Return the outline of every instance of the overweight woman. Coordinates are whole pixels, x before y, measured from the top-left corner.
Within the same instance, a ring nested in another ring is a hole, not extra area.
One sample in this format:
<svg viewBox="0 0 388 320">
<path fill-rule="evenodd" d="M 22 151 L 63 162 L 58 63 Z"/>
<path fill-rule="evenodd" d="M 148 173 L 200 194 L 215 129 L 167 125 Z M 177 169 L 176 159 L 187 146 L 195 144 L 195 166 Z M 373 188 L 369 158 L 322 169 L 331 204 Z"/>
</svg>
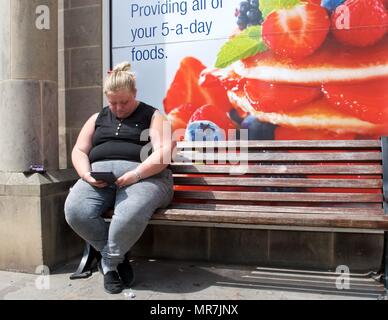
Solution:
<svg viewBox="0 0 388 320">
<path fill-rule="evenodd" d="M 169 136 L 163 134 L 170 125 L 162 114 L 157 109 L 135 99 L 137 93 L 135 76 L 129 63 L 122 63 L 114 68 L 109 74 L 104 84 L 104 92 L 109 102 L 109 106 L 93 116 L 84 124 L 72 153 L 72 162 L 81 179 L 72 188 L 65 204 L 65 216 L 70 227 L 82 238 L 101 253 L 100 269 L 104 275 L 104 288 L 108 293 L 115 294 L 132 285 L 134 276 L 130 263 L 125 257 L 127 253 L 139 239 L 156 209 L 167 207 L 173 198 L 173 181 L 172 174 L 168 167 L 175 144 Z M 112 184 L 94 179 L 90 172 L 113 172 L 117 180 Z M 114 215 L 109 226 L 101 217 L 109 208 L 114 208 Z"/>
</svg>

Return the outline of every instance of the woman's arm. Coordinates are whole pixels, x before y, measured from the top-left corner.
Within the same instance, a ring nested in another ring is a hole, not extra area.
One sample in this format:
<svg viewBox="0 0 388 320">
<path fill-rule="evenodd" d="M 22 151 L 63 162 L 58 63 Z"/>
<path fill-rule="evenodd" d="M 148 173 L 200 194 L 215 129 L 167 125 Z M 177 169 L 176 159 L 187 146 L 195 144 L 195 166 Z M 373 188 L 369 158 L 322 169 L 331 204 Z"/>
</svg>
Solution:
<svg viewBox="0 0 388 320">
<path fill-rule="evenodd" d="M 150 131 L 150 135 L 153 152 L 144 162 L 139 165 L 136 171 L 131 171 L 126 174 L 117 181 L 117 185 L 121 187 L 138 182 L 139 179 L 138 174 L 142 180 L 162 172 L 171 163 L 172 153 L 176 145 L 176 141 L 172 141 L 172 131 L 170 122 L 158 111 L 155 112 L 151 122 Z"/>
<path fill-rule="evenodd" d="M 91 168 L 89 157 L 90 150 L 92 149 L 92 141 L 93 135 L 95 131 L 95 125 L 98 114 L 95 114 L 86 122 L 81 131 L 72 152 L 72 163 L 78 174 L 81 178 L 90 184 L 96 187 L 101 188 L 108 186 L 105 182 L 101 181 L 97 181 L 90 176 Z"/>
</svg>

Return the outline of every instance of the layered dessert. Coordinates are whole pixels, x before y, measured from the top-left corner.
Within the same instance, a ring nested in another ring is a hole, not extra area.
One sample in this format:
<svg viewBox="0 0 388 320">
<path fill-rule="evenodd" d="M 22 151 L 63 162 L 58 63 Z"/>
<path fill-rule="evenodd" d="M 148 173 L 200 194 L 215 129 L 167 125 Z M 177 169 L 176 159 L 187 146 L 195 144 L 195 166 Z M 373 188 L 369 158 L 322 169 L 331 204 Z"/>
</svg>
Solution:
<svg viewBox="0 0 388 320">
<path fill-rule="evenodd" d="M 186 130 L 190 130 L 190 124 L 196 121 L 204 121 L 206 117 L 192 118 L 199 109 L 206 105 L 207 115 L 224 113 L 224 118 L 218 115 L 213 123 L 224 130 L 228 128 L 249 128 L 252 123 L 256 126 L 266 126 L 264 131 L 271 131 L 270 138 L 282 140 L 287 139 L 366 139 L 388 134 L 388 38 L 386 34 L 388 23 L 388 15 L 385 0 L 286 1 L 284 7 L 278 4 L 260 11 L 256 18 L 260 20 L 260 24 L 252 25 L 240 18 L 244 13 L 248 17 L 246 7 L 255 8 L 261 5 L 255 0 L 241 2 L 238 22 L 239 29 L 221 50 L 216 68 L 203 68 L 198 79 L 200 84 L 199 89 L 212 97 L 197 104 L 186 100 L 186 107 L 190 103 L 193 110 L 185 124 Z M 232 110 L 237 110 L 241 121 L 230 115 Z M 244 51 L 245 41 L 250 47 Z M 247 115 L 251 122 L 246 125 Z M 252 46 L 257 40 L 257 48 Z M 253 139 L 259 139 L 264 137 L 257 136 Z"/>
</svg>

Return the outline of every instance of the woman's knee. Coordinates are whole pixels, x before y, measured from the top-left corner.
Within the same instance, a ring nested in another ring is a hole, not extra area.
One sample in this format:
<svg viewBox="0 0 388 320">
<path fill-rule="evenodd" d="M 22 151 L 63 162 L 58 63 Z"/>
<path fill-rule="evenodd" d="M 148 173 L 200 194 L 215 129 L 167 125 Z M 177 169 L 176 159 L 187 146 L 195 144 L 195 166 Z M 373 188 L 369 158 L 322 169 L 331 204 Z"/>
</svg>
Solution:
<svg viewBox="0 0 388 320">
<path fill-rule="evenodd" d="M 72 226 L 72 225 L 79 224 L 84 222 L 88 222 L 88 220 L 98 217 L 100 215 L 97 211 L 95 207 L 89 203 L 73 197 L 69 196 L 66 201 L 64 207 L 65 217 L 68 224 Z"/>
<path fill-rule="evenodd" d="M 69 196 L 66 200 L 64 208 L 65 218 L 67 222 L 70 226 L 77 224 L 82 221 L 82 210 L 80 207 L 79 202 L 75 201 L 73 201 Z"/>
</svg>

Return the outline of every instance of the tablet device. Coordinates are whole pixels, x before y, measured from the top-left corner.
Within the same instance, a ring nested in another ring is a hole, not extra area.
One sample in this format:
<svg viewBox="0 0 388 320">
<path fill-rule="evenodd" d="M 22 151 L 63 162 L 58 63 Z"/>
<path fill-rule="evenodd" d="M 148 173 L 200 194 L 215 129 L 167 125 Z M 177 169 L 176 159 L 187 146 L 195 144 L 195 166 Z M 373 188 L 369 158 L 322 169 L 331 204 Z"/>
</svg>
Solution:
<svg viewBox="0 0 388 320">
<path fill-rule="evenodd" d="M 110 184 L 114 184 L 115 183 L 117 179 L 113 173 L 114 172 L 91 172 L 91 176 L 96 180 L 101 180 L 106 182 Z"/>
</svg>

